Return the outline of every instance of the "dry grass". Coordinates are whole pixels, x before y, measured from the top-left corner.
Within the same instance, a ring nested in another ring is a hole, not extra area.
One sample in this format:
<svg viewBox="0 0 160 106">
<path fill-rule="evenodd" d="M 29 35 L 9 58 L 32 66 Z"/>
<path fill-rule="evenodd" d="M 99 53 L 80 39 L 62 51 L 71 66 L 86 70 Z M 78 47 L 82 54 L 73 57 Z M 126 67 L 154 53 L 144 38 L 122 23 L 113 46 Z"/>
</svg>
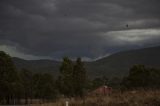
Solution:
<svg viewBox="0 0 160 106">
<path fill-rule="evenodd" d="M 139 91 L 135 91 L 119 92 L 114 92 L 110 95 L 106 96 L 92 96 L 86 97 L 85 102 L 85 104 L 83 100 L 79 99 L 74 100 L 70 100 L 69 106 L 160 106 L 160 90 L 146 90 L 148 91 L 141 90 L 137 90 Z M 33 105 L 31 106 L 65 106 L 65 99 L 61 99 L 54 103 L 43 104 Z"/>
</svg>

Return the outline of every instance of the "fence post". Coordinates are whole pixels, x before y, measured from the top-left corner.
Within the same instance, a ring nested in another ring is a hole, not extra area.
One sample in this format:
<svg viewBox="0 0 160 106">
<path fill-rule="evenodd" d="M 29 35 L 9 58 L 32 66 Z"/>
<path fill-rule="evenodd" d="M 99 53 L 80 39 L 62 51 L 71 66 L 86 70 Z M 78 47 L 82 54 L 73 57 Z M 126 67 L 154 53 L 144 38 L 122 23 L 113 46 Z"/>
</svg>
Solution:
<svg viewBox="0 0 160 106">
<path fill-rule="evenodd" d="M 66 102 L 66 106 L 69 106 L 69 102 L 67 100 Z"/>
</svg>

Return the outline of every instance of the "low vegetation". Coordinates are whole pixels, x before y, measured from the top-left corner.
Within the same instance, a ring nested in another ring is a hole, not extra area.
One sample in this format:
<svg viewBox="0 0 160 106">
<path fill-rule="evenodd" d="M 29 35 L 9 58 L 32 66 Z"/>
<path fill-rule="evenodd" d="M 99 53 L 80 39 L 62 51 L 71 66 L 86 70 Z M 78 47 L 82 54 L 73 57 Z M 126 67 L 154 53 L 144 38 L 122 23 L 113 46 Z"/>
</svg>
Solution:
<svg viewBox="0 0 160 106">
<path fill-rule="evenodd" d="M 90 97 L 90 96 L 85 98 L 85 103 L 83 99 L 77 99 L 69 100 L 69 106 L 160 106 L 160 90 L 135 90 L 133 91 L 118 92 L 116 91 L 111 94 L 112 95 L 102 96 L 94 96 Z M 66 99 L 61 99 L 55 102 L 56 103 L 51 103 L 41 104 L 41 106 L 65 106 L 65 100 L 68 100 Z M 40 106 L 40 104 L 36 105 L 31 105 L 34 106 Z"/>
</svg>

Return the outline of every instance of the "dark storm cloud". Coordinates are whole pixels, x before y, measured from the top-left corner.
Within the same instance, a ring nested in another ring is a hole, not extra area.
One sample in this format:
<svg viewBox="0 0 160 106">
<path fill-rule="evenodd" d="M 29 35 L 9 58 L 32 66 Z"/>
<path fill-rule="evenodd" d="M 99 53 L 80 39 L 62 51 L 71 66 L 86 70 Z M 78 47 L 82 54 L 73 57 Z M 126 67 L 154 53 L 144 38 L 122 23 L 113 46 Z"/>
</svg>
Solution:
<svg viewBox="0 0 160 106">
<path fill-rule="evenodd" d="M 79 56 L 89 59 L 97 58 L 104 55 L 108 55 L 117 51 L 131 48 L 146 47 L 144 46 L 156 45 L 160 44 L 159 40 L 160 38 L 160 34 L 159 30 L 160 26 L 160 1 L 158 0 L 0 0 L 0 48 L 4 47 L 3 50 L 14 51 L 13 56 L 17 54 L 21 53 L 21 57 L 28 58 L 34 58 L 34 56 L 42 58 L 51 58 L 58 59 L 65 55 L 73 57 L 73 58 Z M 126 24 L 130 25 L 126 28 Z"/>
</svg>

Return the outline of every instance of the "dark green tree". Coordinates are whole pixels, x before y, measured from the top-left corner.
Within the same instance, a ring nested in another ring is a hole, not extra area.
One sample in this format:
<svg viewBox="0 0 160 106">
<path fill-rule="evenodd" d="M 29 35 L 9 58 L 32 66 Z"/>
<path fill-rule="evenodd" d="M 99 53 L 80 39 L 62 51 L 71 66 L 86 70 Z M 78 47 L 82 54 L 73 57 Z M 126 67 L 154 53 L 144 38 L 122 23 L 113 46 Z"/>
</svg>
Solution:
<svg viewBox="0 0 160 106">
<path fill-rule="evenodd" d="M 73 73 L 73 82 L 74 94 L 75 96 L 79 96 L 82 97 L 84 95 L 87 81 L 86 71 L 84 65 L 84 64 L 81 60 L 81 58 L 77 58 L 77 60 L 74 66 Z"/>
<path fill-rule="evenodd" d="M 35 98 L 39 98 L 40 99 L 44 102 L 46 102 L 50 100 L 54 100 L 56 97 L 57 91 L 55 85 L 55 81 L 52 75 L 46 73 L 44 74 L 36 74 L 33 76 L 34 84 Z"/>
<path fill-rule="evenodd" d="M 60 67 L 60 71 L 59 82 L 60 92 L 66 96 L 68 97 L 72 97 L 74 92 L 73 87 L 73 64 L 71 60 L 67 57 L 65 57 L 64 56 L 63 61 Z"/>
<path fill-rule="evenodd" d="M 6 102 L 6 104 L 10 104 L 14 102 L 13 101 L 15 98 L 15 90 L 11 88 L 15 87 L 15 84 L 19 83 L 18 82 L 18 76 L 15 65 L 14 64 L 10 56 L 8 55 L 4 52 L 0 51 L 0 96 L 1 102 L 7 101 Z"/>
<path fill-rule="evenodd" d="M 30 97 L 32 103 L 33 93 L 33 78 L 32 80 L 33 76 L 33 73 L 30 71 L 26 69 L 22 69 L 21 73 L 20 71 L 21 83 L 22 83 L 24 90 L 23 88 L 24 92 L 23 91 L 25 99 L 25 104 L 28 104 L 28 100 Z"/>
<path fill-rule="evenodd" d="M 128 77 L 124 78 L 123 81 L 123 85 L 125 85 L 125 87 L 130 88 L 144 87 L 146 84 L 146 80 L 148 77 L 148 73 L 145 67 L 143 66 L 145 65 L 137 65 L 133 66 L 130 70 Z"/>
<path fill-rule="evenodd" d="M 42 74 L 41 73 L 37 73 L 33 75 L 33 86 L 34 94 L 34 98 L 38 99 L 42 99 L 42 97 L 41 94 L 42 96 L 41 91 L 41 87 L 44 85 L 41 84 L 42 80 Z"/>
<path fill-rule="evenodd" d="M 150 71 L 150 76 L 148 80 L 150 81 L 148 81 L 149 85 L 147 86 L 154 88 L 158 88 L 159 90 L 160 86 L 160 70 L 158 69 L 151 68 Z"/>
<path fill-rule="evenodd" d="M 143 65 L 137 65 L 133 66 L 130 70 L 129 75 L 123 79 L 122 85 L 127 88 L 154 88 L 158 87 L 158 86 L 160 83 L 160 71 L 156 69 L 151 68 L 147 68 Z"/>
</svg>

